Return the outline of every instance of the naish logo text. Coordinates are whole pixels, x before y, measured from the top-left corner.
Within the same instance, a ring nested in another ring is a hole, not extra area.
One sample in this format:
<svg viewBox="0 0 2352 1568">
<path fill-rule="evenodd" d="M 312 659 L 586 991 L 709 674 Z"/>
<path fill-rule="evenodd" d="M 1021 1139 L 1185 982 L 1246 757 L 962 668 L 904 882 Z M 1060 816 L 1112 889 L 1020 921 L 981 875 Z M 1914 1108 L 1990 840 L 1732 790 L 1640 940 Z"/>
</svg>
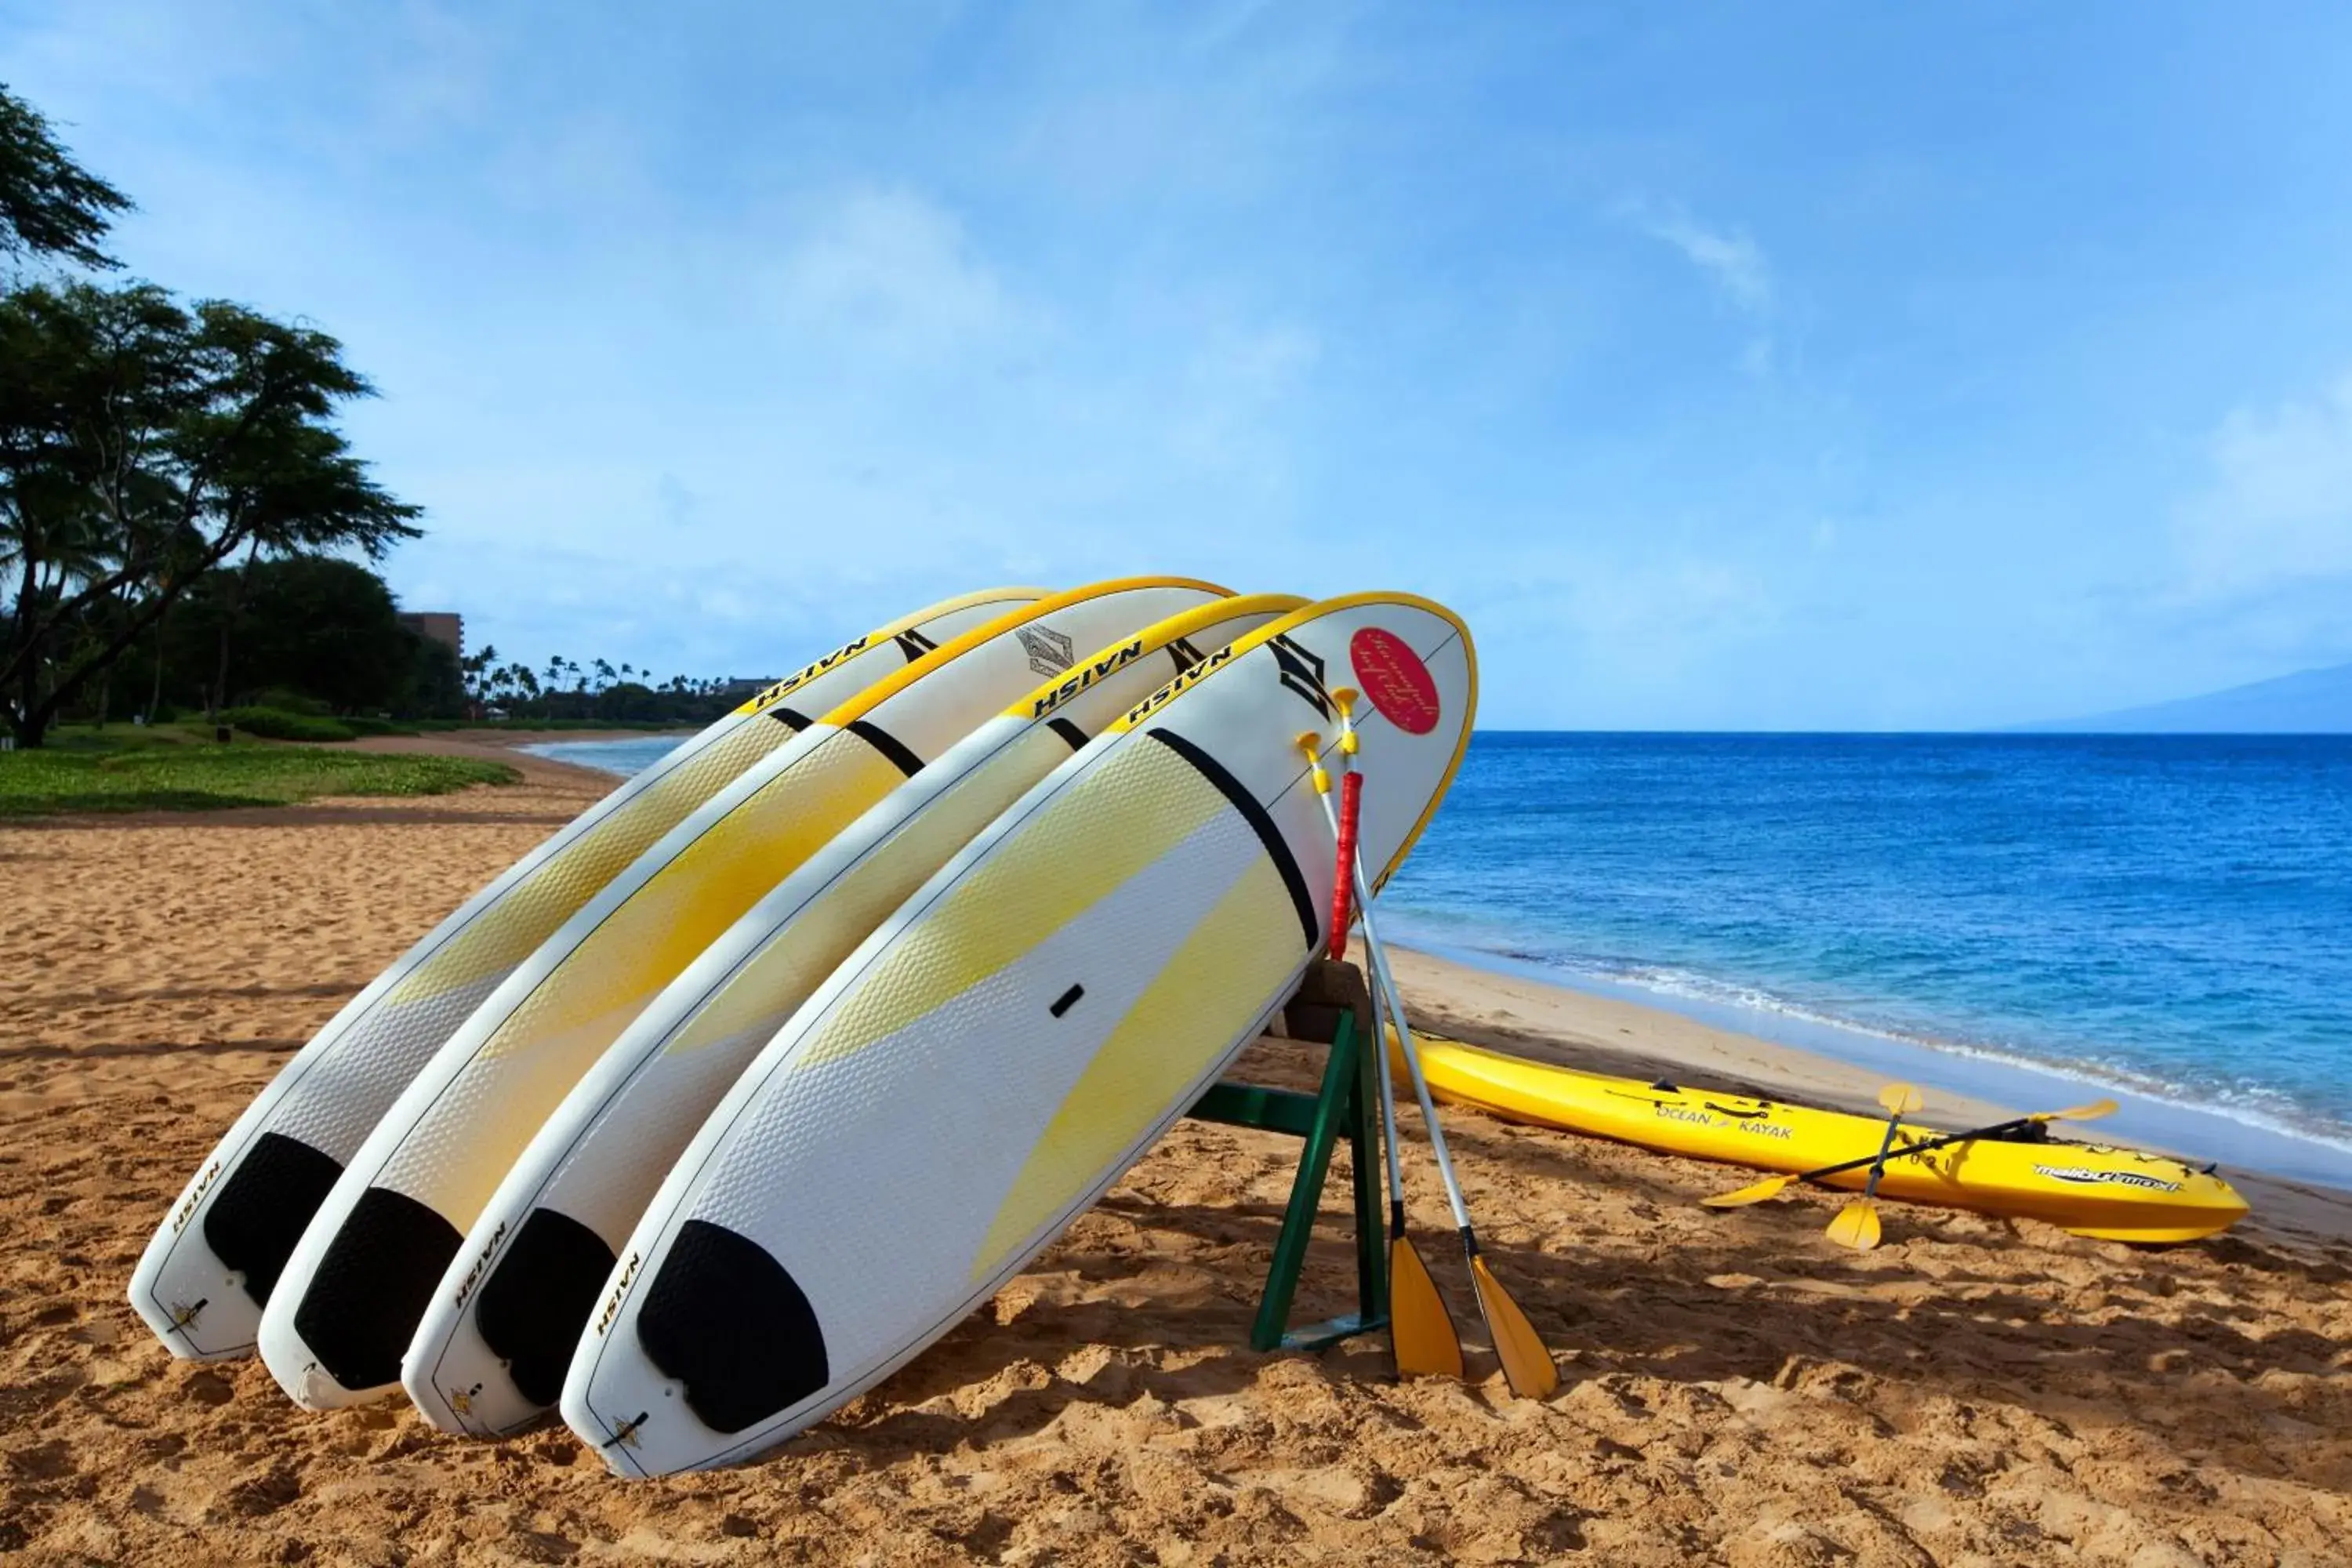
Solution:
<svg viewBox="0 0 2352 1568">
<path fill-rule="evenodd" d="M 639 1267 L 641 1255 L 633 1251 L 627 1260 L 594 1325 L 594 1331 L 602 1337 L 613 1321 Z"/>
<path fill-rule="evenodd" d="M 748 706 L 750 711 L 757 713 L 763 710 L 807 682 L 866 649 L 871 642 L 870 636 L 860 637 L 803 668 L 799 671 L 772 684 L 755 696 Z"/>
<path fill-rule="evenodd" d="M 496 1227 L 457 1291 L 453 1304 L 462 1308 L 483 1277 L 483 1271 L 497 1251 L 508 1227 L 507 1223 L 502 1220 Z"/>
<path fill-rule="evenodd" d="M 1130 727 L 1147 719 L 1188 689 L 1232 659 L 1234 653 L 1233 646 L 1227 645 L 1185 670 L 1153 694 L 1129 710 L 1124 722 Z"/>
<path fill-rule="evenodd" d="M 2134 1172 L 2113 1170 L 2099 1170 L 2078 1166 L 2058 1166 L 2036 1164 L 2033 1168 L 2037 1174 L 2074 1184 L 2087 1185 L 2108 1184 L 2158 1192 L 2179 1192 L 2181 1184 Z"/>
<path fill-rule="evenodd" d="M 1121 668 L 1144 654 L 1144 642 L 1139 638 L 1101 658 L 1097 658 L 1034 700 L 1031 718 L 1041 718 L 1097 681 Z"/>
<path fill-rule="evenodd" d="M 172 1227 L 175 1235 L 186 1225 L 221 1171 L 220 1162 L 215 1161 L 208 1166 L 173 1216 Z"/>
</svg>

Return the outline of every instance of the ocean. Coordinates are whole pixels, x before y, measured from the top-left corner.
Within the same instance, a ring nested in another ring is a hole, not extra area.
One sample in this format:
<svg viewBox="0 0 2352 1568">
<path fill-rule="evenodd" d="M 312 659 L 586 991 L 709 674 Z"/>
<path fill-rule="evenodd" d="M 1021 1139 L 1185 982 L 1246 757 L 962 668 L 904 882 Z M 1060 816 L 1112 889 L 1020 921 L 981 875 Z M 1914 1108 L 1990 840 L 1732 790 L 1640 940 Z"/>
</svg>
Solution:
<svg viewBox="0 0 2352 1568">
<path fill-rule="evenodd" d="M 2127 1108 L 2101 1129 L 2289 1175 L 2352 1184 L 2352 737 L 1676 735 L 1479 732 L 1443 810 L 1381 901 L 1393 938 L 1464 960 L 1665 1005 L 1942 1088 L 2012 1103 L 2065 1105 L 2072 1079 L 2124 1091 Z M 546 753 L 627 773 L 662 754 L 669 741 L 551 744 Z"/>
</svg>

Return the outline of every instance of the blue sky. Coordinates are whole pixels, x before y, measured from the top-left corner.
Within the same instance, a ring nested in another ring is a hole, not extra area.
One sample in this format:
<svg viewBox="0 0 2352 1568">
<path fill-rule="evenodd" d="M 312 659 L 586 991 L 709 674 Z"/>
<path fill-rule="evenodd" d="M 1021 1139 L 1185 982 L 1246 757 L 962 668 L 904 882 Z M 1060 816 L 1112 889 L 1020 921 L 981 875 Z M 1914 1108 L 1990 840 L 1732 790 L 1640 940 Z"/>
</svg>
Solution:
<svg viewBox="0 0 2352 1568">
<path fill-rule="evenodd" d="M 0 1 L 0 73 L 142 205 L 116 247 L 138 275 L 310 318 L 341 335 L 385 395 L 349 422 L 389 485 L 428 509 L 431 533 L 388 565 L 412 607 L 461 609 L 475 644 L 710 674 L 779 671 L 864 626 L 966 586 L 1173 570 L 1267 591 L 1411 587 L 1458 607 L 1481 641 L 1486 724 L 1517 727 L 1943 728 L 2000 723 L 2150 700 L 2352 658 L 2352 10 L 2332 5 L 1570 6 L 266 5 L 178 0 Z"/>
</svg>

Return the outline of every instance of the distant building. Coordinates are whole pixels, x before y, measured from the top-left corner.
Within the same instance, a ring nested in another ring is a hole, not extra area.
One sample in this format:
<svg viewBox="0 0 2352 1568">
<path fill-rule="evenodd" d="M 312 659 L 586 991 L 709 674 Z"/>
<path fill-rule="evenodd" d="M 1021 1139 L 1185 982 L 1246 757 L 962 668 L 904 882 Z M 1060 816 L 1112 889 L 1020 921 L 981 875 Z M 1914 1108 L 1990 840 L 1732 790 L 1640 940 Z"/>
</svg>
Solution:
<svg viewBox="0 0 2352 1568">
<path fill-rule="evenodd" d="M 717 694 L 722 697 L 739 697 L 747 698 L 774 684 L 779 677 L 760 678 L 729 678 L 717 688 Z"/>
<path fill-rule="evenodd" d="M 462 659 L 464 656 L 462 617 L 460 614 L 443 612 L 401 613 L 398 617 L 401 623 L 422 637 L 443 643 Z"/>
</svg>

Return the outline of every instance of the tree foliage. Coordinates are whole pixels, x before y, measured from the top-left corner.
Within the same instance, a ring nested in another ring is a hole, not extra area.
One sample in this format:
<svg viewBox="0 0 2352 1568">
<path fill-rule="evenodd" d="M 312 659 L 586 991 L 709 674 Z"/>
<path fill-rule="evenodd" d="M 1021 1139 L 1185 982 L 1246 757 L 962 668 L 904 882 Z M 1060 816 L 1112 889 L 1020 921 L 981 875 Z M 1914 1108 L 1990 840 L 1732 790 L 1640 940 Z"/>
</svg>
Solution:
<svg viewBox="0 0 2352 1568">
<path fill-rule="evenodd" d="M 232 651 L 228 684 L 209 693 L 213 704 L 224 708 L 272 690 L 297 691 L 340 712 L 387 710 L 406 706 L 421 637 L 400 621 L 393 596 L 382 578 L 357 563 L 326 556 L 298 555 L 215 573 L 191 591 L 164 637 L 169 679 L 181 694 L 193 687 L 199 695 L 213 678 L 213 656 L 225 638 Z"/>
<path fill-rule="evenodd" d="M 585 668 L 560 655 L 551 656 L 542 671 L 520 661 L 501 661 L 497 647 L 487 645 L 461 662 L 466 694 L 475 710 L 514 718 L 564 721 L 584 720 L 655 724 L 705 723 L 716 719 L 764 682 L 676 675 L 657 683 L 653 671 L 595 658 Z"/>
<path fill-rule="evenodd" d="M 20 286 L 0 300 L 0 584 L 9 589 L 0 682 L 19 742 L 35 745 L 58 710 L 167 614 L 194 582 L 233 558 L 347 550 L 376 558 L 395 541 L 415 536 L 416 510 L 379 488 L 331 421 L 341 405 L 373 392 L 327 333 L 216 300 L 184 308 L 152 284 L 109 288 L 79 281 Z"/>
<path fill-rule="evenodd" d="M 120 264 L 98 247 L 116 215 L 133 205 L 123 193 L 80 167 L 55 136 L 47 118 L 0 83 L 0 256 L 54 257 L 92 268 L 111 268 Z"/>
</svg>

